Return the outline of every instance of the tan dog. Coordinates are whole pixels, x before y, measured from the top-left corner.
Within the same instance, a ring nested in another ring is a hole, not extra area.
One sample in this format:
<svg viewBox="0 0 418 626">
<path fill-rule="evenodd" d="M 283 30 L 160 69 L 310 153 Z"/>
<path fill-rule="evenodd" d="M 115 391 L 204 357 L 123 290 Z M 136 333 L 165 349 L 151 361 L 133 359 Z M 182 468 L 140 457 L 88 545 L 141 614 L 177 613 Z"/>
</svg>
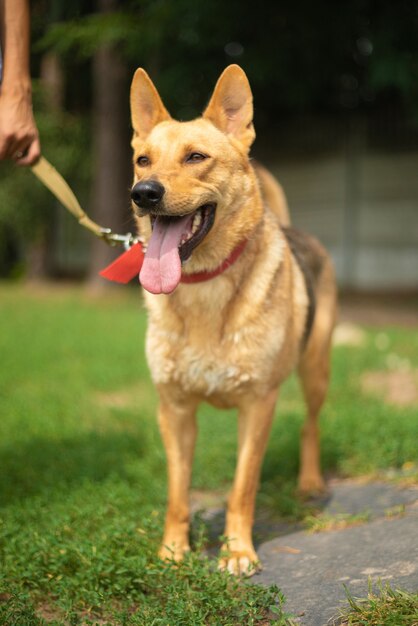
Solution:
<svg viewBox="0 0 418 626">
<path fill-rule="evenodd" d="M 168 508 L 160 556 L 179 560 L 189 548 L 189 509 L 188 494 L 196 432 L 196 410 L 201 401 L 223 408 L 239 408 L 238 462 L 233 487 L 229 497 L 225 533 L 227 539 L 220 565 L 235 573 L 250 573 L 258 560 L 252 541 L 254 506 L 260 470 L 274 412 L 279 386 L 294 368 L 298 368 L 309 413 L 302 433 L 299 487 L 305 493 L 324 489 L 319 460 L 318 414 L 325 397 L 329 375 L 330 340 L 335 318 L 336 292 L 332 264 L 318 241 L 288 227 L 287 205 L 279 185 L 265 169 L 251 165 L 248 153 L 254 139 L 252 95 L 245 73 L 234 64 L 222 73 L 203 117 L 184 123 L 171 119 L 148 75 L 140 68 L 135 74 L 130 92 L 133 129 L 134 179 L 132 194 L 139 229 L 149 244 L 140 277 L 149 314 L 146 355 L 160 397 L 159 422 L 168 460 L 169 487 Z"/>
</svg>

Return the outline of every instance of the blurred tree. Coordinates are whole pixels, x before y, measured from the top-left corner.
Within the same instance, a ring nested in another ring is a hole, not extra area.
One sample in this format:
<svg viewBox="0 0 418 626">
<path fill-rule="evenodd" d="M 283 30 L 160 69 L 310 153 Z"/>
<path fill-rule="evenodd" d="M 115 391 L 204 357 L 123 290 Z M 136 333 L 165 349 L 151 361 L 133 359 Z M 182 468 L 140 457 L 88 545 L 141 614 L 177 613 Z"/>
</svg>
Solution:
<svg viewBox="0 0 418 626">
<path fill-rule="evenodd" d="M 44 45 L 52 46 L 63 53 L 73 50 L 81 57 L 91 57 L 98 43 L 107 42 L 117 44 L 127 63 L 132 66 L 143 65 L 158 80 L 161 91 L 175 115 L 187 117 L 199 113 L 205 102 L 209 84 L 214 82 L 227 63 L 239 62 L 248 73 L 259 104 L 270 119 L 279 112 L 285 114 L 311 110 L 338 111 L 342 107 L 369 106 L 383 90 L 395 90 L 407 105 L 416 106 L 418 40 L 416 33 L 418 22 L 418 6 L 415 0 L 403 0 L 395 3 L 390 0 L 356 0 L 342 4 L 322 0 L 318 2 L 283 0 L 279 3 L 274 0 L 260 0 L 256 7 L 250 0 L 210 0 L 175 0 L 125 0 L 110 14 L 91 13 L 81 19 L 55 25 L 45 36 Z"/>
<path fill-rule="evenodd" d="M 101 41 L 94 54 L 92 75 L 93 83 L 93 156 L 94 170 L 92 187 L 91 214 L 96 222 L 111 229 L 115 232 L 124 232 L 129 218 L 128 208 L 129 204 L 128 187 L 132 176 L 129 155 L 129 96 L 126 64 L 122 59 L 117 46 L 110 41 Z M 115 256 L 112 250 L 96 238 L 92 243 L 88 280 L 91 287 L 97 289 L 104 285 L 104 281 L 99 277 L 98 272 L 106 266 Z M 106 18 L 120 6 L 120 0 L 98 0 L 99 16 Z"/>
</svg>

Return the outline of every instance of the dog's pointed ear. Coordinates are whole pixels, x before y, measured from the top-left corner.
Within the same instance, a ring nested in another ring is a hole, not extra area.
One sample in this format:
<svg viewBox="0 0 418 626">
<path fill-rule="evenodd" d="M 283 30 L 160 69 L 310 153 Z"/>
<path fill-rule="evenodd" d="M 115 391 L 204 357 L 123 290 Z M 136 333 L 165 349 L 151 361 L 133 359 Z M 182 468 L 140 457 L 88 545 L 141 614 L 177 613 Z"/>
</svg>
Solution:
<svg viewBox="0 0 418 626">
<path fill-rule="evenodd" d="M 231 134 L 242 143 L 244 147 L 248 150 L 253 142 L 255 137 L 255 133 L 253 125 L 253 98 L 249 82 L 245 73 L 238 65 L 233 64 L 227 67 L 219 78 L 209 103 L 203 115 L 203 117 L 209 120 L 218 128 L 227 134 Z"/>
<path fill-rule="evenodd" d="M 133 129 L 135 134 L 140 137 L 146 137 L 155 125 L 163 121 L 171 119 L 170 115 L 164 106 L 156 88 L 146 72 L 142 68 L 138 68 L 135 73 L 132 82 L 130 95 L 131 117 Z"/>
</svg>

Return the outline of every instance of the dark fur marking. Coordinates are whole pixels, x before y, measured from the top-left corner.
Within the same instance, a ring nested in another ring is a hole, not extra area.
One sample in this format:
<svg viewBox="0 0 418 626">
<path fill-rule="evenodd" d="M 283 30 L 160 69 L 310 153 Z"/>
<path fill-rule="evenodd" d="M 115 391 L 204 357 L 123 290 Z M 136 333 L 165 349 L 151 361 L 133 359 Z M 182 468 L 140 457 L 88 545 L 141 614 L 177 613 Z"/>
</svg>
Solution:
<svg viewBox="0 0 418 626">
<path fill-rule="evenodd" d="M 286 237 L 290 249 L 302 272 L 304 279 L 308 297 L 308 309 L 306 319 L 302 345 L 305 347 L 310 335 L 315 317 L 316 305 L 316 291 L 318 280 L 322 270 L 324 259 L 320 249 L 315 239 L 304 233 L 292 227 L 282 227 L 282 230 Z"/>
</svg>

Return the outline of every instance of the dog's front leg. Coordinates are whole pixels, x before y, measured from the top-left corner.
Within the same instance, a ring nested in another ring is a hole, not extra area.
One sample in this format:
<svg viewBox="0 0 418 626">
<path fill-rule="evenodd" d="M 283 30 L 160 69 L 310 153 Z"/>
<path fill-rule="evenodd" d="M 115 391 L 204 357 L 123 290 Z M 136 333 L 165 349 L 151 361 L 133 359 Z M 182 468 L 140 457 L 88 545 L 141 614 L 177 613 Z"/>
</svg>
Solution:
<svg viewBox="0 0 418 626">
<path fill-rule="evenodd" d="M 250 574 L 256 571 L 258 559 L 252 541 L 252 529 L 256 494 L 258 485 L 261 466 L 270 431 L 277 395 L 277 390 L 273 390 L 264 397 L 247 403 L 239 411 L 239 422 L 238 460 L 233 487 L 228 502 L 228 506 L 225 533 L 226 541 L 222 549 L 223 555 L 220 561 L 220 568 L 226 569 L 235 574 Z"/>
<path fill-rule="evenodd" d="M 161 400 L 159 411 L 159 425 L 167 457 L 168 471 L 168 504 L 166 516 L 164 536 L 159 554 L 161 558 L 180 560 L 189 548 L 189 489 L 194 449 L 197 431 L 196 420 L 196 413 L 197 403 L 193 402 L 182 404 L 181 406 Z"/>
</svg>

